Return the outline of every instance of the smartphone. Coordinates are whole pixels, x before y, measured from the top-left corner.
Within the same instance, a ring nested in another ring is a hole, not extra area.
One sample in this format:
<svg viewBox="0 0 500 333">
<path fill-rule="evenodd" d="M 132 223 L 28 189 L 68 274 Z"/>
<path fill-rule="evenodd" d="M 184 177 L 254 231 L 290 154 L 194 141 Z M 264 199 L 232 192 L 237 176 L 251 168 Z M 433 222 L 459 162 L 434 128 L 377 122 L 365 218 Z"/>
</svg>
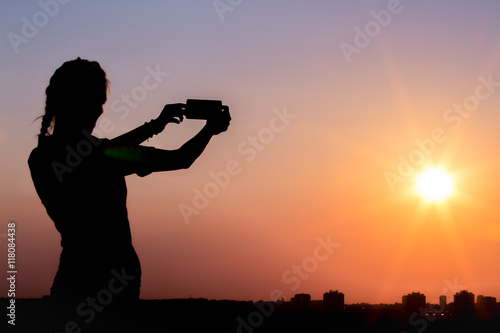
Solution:
<svg viewBox="0 0 500 333">
<path fill-rule="evenodd" d="M 212 116 L 215 113 L 223 112 L 228 109 L 226 105 L 225 107 L 220 100 L 213 100 L 191 99 L 186 100 L 185 115 L 186 119 L 202 119 L 206 120 Z"/>
</svg>

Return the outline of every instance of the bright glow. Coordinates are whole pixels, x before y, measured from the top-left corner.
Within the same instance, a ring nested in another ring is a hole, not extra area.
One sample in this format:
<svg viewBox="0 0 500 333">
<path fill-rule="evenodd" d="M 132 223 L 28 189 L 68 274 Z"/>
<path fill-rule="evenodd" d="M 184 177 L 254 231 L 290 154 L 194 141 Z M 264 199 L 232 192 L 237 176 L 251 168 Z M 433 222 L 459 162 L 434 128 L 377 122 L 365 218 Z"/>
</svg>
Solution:
<svg viewBox="0 0 500 333">
<path fill-rule="evenodd" d="M 451 193 L 452 189 L 452 181 L 450 176 L 443 171 L 439 169 L 428 169 L 423 172 L 417 179 L 417 189 L 420 194 L 425 198 L 432 201 L 438 201 L 443 199 Z"/>
</svg>

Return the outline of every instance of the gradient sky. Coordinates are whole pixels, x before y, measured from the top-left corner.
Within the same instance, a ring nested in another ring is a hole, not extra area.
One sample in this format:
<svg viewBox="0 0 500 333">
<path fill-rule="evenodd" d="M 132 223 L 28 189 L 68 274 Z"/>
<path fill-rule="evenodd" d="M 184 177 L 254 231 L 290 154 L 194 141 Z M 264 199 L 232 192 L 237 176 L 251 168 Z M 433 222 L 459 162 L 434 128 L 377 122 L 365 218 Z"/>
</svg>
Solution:
<svg viewBox="0 0 500 333">
<path fill-rule="evenodd" d="M 100 62 L 112 85 L 103 117 L 112 129 L 97 135 L 112 138 L 158 116 L 164 104 L 182 102 L 189 98 L 222 99 L 230 108 L 233 120 L 228 132 L 213 138 L 205 152 L 189 170 L 159 173 L 144 178 L 127 176 L 129 215 L 134 245 L 143 264 L 141 298 L 176 298 L 197 297 L 245 300 L 271 299 L 273 290 L 280 289 L 285 300 L 302 291 L 317 300 L 329 289 L 344 291 L 346 302 L 401 302 L 401 295 L 417 291 L 425 293 L 429 302 L 466 288 L 477 294 L 500 297 L 500 210 L 500 158 L 500 115 L 500 2 L 494 0 L 464 1 L 401 0 L 399 5 L 393 1 L 283 1 L 246 0 L 219 15 L 212 1 L 69 1 L 45 17 L 38 1 L 1 1 L 0 7 L 0 225 L 5 235 L 8 221 L 17 221 L 18 297 L 39 297 L 48 294 L 60 258 L 60 238 L 35 192 L 26 161 L 36 143 L 44 107 L 44 91 L 52 74 L 64 61 L 79 57 Z M 455 190 L 445 202 L 431 204 L 416 194 L 414 180 L 420 169 L 430 165 L 441 167 L 453 176 Z M 168 125 L 165 132 L 144 144 L 169 149 L 178 147 L 203 125 L 198 121 L 186 121 L 180 125 Z M 122 101 L 123 94 L 139 93 L 150 68 L 169 75 L 158 79 L 158 85 L 132 107 Z M 188 224 L 178 207 L 193 204 L 197 191 L 209 191 L 211 197 Z M 23 38 L 23 26 L 35 19 L 41 26 L 20 44 L 13 48 L 13 33 Z M 217 185 L 211 176 L 229 168 L 233 171 L 228 184 Z M 319 249 L 319 238 L 337 244 L 331 253 Z M 361 46 L 347 59 L 340 46 L 355 45 Z M 373 13 L 387 13 L 392 10 L 391 18 L 379 15 L 384 24 L 376 23 Z M 454 107 L 480 101 L 461 114 Z M 0 238 L 1 253 L 7 254 L 5 238 Z M 439 142 L 431 141 L 436 130 L 441 133 Z M 369 28 L 368 39 L 356 35 Z M 290 114 L 288 119 L 280 121 L 276 114 Z M 1 260 L 0 269 L 6 274 L 6 259 Z M 0 290 L 7 290 L 6 279 L 1 279 Z M 393 176 L 401 177 L 391 184 L 387 179 Z M 484 98 L 473 99 L 478 90 Z"/>
</svg>

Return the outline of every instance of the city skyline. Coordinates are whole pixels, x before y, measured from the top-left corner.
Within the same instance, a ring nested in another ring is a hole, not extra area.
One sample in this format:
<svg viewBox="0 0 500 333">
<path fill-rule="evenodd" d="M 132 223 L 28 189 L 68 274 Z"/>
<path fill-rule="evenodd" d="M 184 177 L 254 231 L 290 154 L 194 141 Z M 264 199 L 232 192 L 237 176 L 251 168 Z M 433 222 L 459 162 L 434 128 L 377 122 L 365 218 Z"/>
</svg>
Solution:
<svg viewBox="0 0 500 333">
<path fill-rule="evenodd" d="M 498 329 L 500 322 L 500 306 L 495 297 L 477 295 L 477 302 L 474 294 L 466 290 L 458 291 L 449 303 L 440 296 L 439 303 L 426 302 L 426 296 L 418 292 L 413 292 L 402 296 L 402 303 L 374 304 L 362 303 L 350 304 L 344 303 L 344 294 L 337 290 L 329 290 L 323 294 L 323 299 L 319 300 L 312 299 L 310 294 L 303 293 L 295 294 L 289 301 L 279 300 L 274 302 L 265 300 L 253 301 L 218 300 L 202 298 L 152 300 L 141 300 L 139 306 L 135 309 L 134 316 L 139 317 L 142 324 L 141 330 L 146 328 L 151 329 L 180 327 L 185 331 L 197 331 L 201 328 L 208 332 L 219 332 L 223 326 L 225 332 L 252 332 L 257 329 L 262 332 L 273 332 L 277 329 L 293 332 L 314 331 L 318 329 L 336 328 L 338 332 L 360 332 L 368 329 L 372 332 L 406 332 L 410 330 L 437 332 L 459 332 L 473 329 L 486 330 Z M 43 305 L 44 299 L 19 299 L 16 304 L 25 314 L 29 313 L 36 321 L 18 322 L 22 328 L 40 327 L 46 320 L 39 306 Z M 90 314 L 92 310 L 100 312 L 100 307 L 105 305 L 100 303 L 98 298 L 88 303 L 89 311 L 81 312 L 81 316 Z M 9 300 L 0 298 L 0 302 Z"/>
</svg>

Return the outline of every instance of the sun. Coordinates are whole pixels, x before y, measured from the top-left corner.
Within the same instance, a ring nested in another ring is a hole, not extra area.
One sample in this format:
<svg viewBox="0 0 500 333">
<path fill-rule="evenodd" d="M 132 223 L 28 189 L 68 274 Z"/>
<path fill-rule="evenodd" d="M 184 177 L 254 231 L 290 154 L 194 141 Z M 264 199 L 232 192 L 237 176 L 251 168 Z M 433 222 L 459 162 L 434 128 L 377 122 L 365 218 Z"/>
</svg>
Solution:
<svg viewBox="0 0 500 333">
<path fill-rule="evenodd" d="M 425 170 L 420 174 L 417 180 L 417 191 L 425 198 L 431 201 L 439 201 L 447 197 L 452 191 L 452 179 L 447 173 L 440 169 L 433 168 Z"/>
</svg>

